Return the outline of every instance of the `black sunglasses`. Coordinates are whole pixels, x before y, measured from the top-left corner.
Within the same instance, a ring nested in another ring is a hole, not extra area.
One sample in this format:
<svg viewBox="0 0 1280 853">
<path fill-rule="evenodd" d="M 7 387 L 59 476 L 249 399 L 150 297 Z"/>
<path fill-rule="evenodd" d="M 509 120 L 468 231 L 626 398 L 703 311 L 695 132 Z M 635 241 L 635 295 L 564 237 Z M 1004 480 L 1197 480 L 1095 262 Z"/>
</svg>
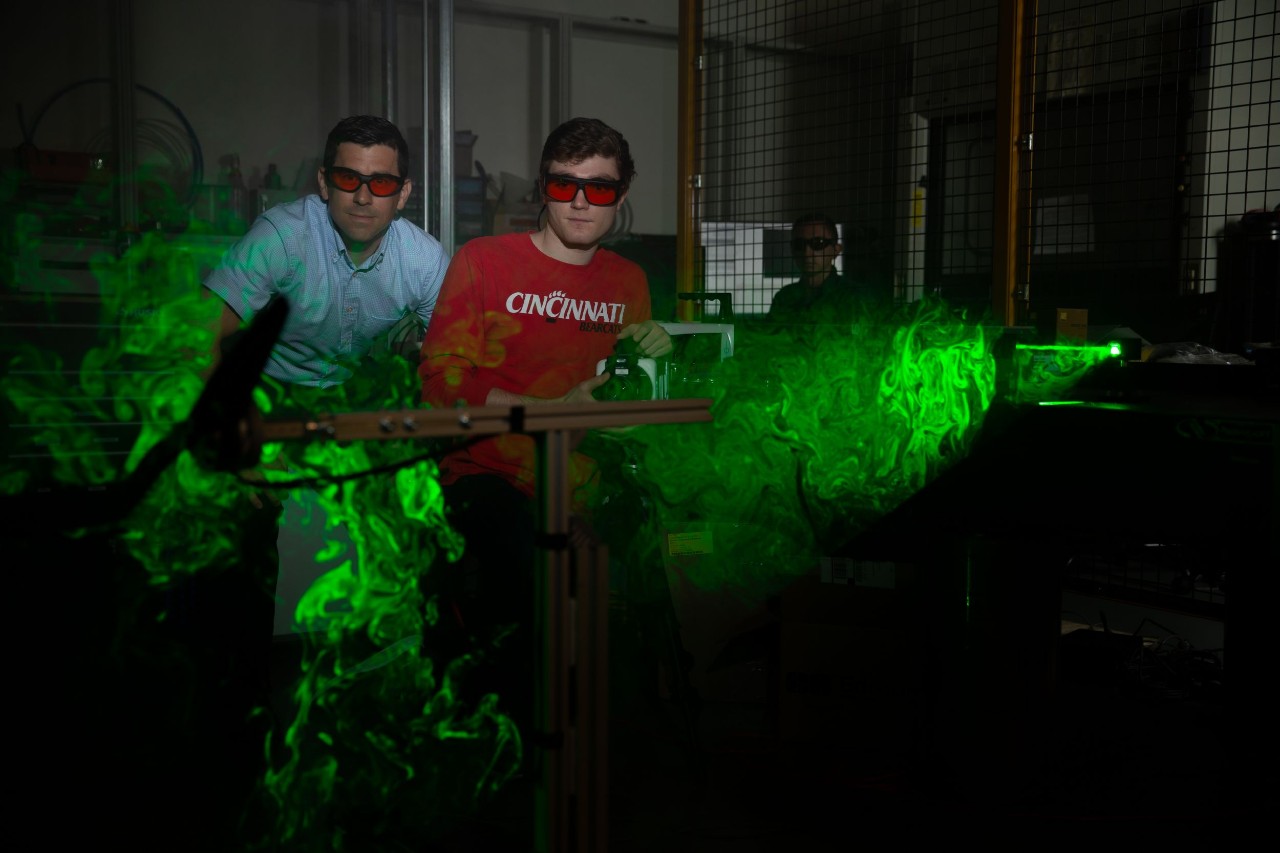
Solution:
<svg viewBox="0 0 1280 853">
<path fill-rule="evenodd" d="M 344 192 L 353 193 L 357 192 L 361 185 L 367 185 L 372 195 L 379 197 L 386 197 L 394 195 L 400 191 L 405 181 L 403 177 L 387 174 L 364 175 L 348 168 L 334 166 L 325 169 L 326 182 L 332 187 Z"/>
<path fill-rule="evenodd" d="M 793 239 L 792 244 L 793 249 L 799 251 L 808 248 L 815 251 L 819 251 L 835 244 L 837 240 L 833 238 L 814 237 L 806 239 Z"/>
<path fill-rule="evenodd" d="M 622 181 L 586 180 L 558 174 L 546 174 L 543 179 L 543 192 L 550 200 L 565 203 L 573 202 L 580 190 L 592 206 L 612 206 L 619 201 L 623 188 Z"/>
</svg>

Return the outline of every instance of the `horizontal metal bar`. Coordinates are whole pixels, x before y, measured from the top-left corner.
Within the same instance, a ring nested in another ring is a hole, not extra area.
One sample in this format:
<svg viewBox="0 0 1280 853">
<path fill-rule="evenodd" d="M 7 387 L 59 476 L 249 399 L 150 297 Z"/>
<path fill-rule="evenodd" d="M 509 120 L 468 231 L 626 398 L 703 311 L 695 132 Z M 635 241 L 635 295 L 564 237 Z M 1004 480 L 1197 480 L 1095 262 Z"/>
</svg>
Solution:
<svg viewBox="0 0 1280 853">
<path fill-rule="evenodd" d="M 320 415 L 312 418 L 266 421 L 261 424 L 261 436 L 264 441 L 280 441 L 326 439 L 340 441 L 396 439 L 498 434 L 516 431 L 524 433 L 633 426 L 650 424 L 706 422 L 711 420 L 709 397 L 669 400 L 621 401 L 575 404 L 543 404 L 524 406 L 488 406 L 471 408 L 390 410 Z"/>
</svg>

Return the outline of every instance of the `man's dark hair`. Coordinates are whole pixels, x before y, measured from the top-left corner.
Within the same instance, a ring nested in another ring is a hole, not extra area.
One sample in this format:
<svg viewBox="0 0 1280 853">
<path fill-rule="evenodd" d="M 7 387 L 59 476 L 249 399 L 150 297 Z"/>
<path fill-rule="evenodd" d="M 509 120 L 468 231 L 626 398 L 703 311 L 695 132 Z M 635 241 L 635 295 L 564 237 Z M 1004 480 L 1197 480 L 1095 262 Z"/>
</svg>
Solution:
<svg viewBox="0 0 1280 853">
<path fill-rule="evenodd" d="M 367 115 L 357 115 L 342 119 L 329 133 L 325 147 L 323 164 L 326 169 L 334 165 L 339 145 L 350 142 L 365 147 L 377 145 L 386 145 L 396 150 L 398 159 L 398 175 L 403 178 L 408 178 L 411 164 L 410 150 L 407 142 L 396 125 L 382 117 Z"/>
<path fill-rule="evenodd" d="M 542 151 L 539 175 L 545 175 L 551 162 L 575 164 L 594 156 L 614 158 L 619 168 L 619 178 L 624 187 L 629 186 L 635 174 L 635 167 L 629 150 L 629 146 L 622 134 L 597 119 L 577 117 L 564 122 L 548 136 Z"/>
<path fill-rule="evenodd" d="M 815 212 L 803 215 L 796 219 L 792 225 L 792 230 L 793 240 L 795 234 L 799 231 L 802 226 L 812 224 L 820 224 L 824 225 L 830 238 L 839 240 L 839 234 L 836 224 L 831 218 L 824 214 Z"/>
</svg>

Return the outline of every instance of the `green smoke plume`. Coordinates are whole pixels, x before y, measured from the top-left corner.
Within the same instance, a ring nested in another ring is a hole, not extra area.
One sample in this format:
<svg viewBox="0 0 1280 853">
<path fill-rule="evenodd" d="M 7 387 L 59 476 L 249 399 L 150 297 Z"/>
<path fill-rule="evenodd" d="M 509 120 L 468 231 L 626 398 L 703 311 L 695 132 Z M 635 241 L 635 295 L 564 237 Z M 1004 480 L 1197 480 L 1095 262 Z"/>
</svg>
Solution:
<svg viewBox="0 0 1280 853">
<path fill-rule="evenodd" d="M 376 837 L 428 842 L 502 786 L 521 761 L 522 741 L 496 695 L 469 705 L 460 700 L 458 685 L 483 649 L 444 649 L 436 642 L 434 601 L 422 589 L 431 565 L 456 560 L 464 544 L 445 522 L 432 447 L 412 442 L 300 444 L 265 448 L 258 478 L 210 470 L 184 449 L 105 530 L 78 530 L 75 517 L 61 519 L 66 541 L 90 542 L 126 564 L 132 594 L 103 604 L 107 635 L 82 639 L 103 646 L 102 666 L 112 671 L 165 672 L 179 708 L 210 650 L 166 640 L 193 636 L 184 632 L 183 598 L 189 580 L 216 582 L 242 565 L 251 501 L 297 489 L 313 489 L 330 526 L 344 525 L 358 557 L 319 578 L 301 603 L 298 621 L 324 629 L 305 633 L 302 669 L 292 689 L 297 716 L 273 722 L 256 750 L 266 757 L 255 800 L 241 816 L 229 815 L 246 847 L 362 850 Z M 100 323 L 78 364 L 20 342 L 6 342 L 4 388 L 6 450 L 0 488 L 16 499 L 35 487 L 71 492 L 128 480 L 185 422 L 205 386 L 220 305 L 204 296 L 196 272 L 217 259 L 167 235 L 148 232 L 119 259 L 106 251 L 92 264 L 100 299 Z M 410 361 L 388 350 L 370 356 L 357 379 L 326 395 L 264 382 L 255 399 L 268 416 L 416 407 L 419 385 Z M 114 453 L 96 440 L 105 428 L 131 431 L 133 441 Z M 243 737 L 255 737 L 270 708 L 243 708 Z M 178 721 L 155 719 L 156 749 Z M 48 323 L 58 318 L 58 302 L 47 299 Z M 48 293 L 64 290 L 42 271 Z M 263 635 L 259 654 L 267 656 L 271 637 Z"/>
<path fill-rule="evenodd" d="M 691 531 L 704 535 L 709 549 L 688 565 L 687 580 L 702 588 L 734 590 L 748 597 L 768 595 L 799 575 L 816 570 L 819 562 L 960 458 L 976 436 L 994 394 L 996 369 L 990 332 L 979 324 L 965 321 L 940 300 L 929 300 L 891 317 L 871 315 L 846 327 L 815 327 L 804 334 L 759 334 L 721 365 L 711 381 L 713 423 L 638 428 L 621 440 L 627 467 L 649 497 L 646 530 L 623 545 L 661 561 L 671 532 Z M 605 508 L 619 496 L 605 492 Z"/>
<path fill-rule="evenodd" d="M 890 318 L 871 318 L 799 339 L 792 335 L 756 335 L 710 377 L 713 423 L 638 427 L 623 434 L 593 434 L 584 447 L 602 459 L 605 475 L 594 498 L 594 520 L 624 562 L 661 567 L 673 532 L 706 532 L 710 544 L 686 576 L 698 586 L 765 595 L 805 572 L 961 459 L 979 432 L 997 386 L 992 331 L 930 298 Z M 418 441 L 293 443 L 265 448 L 261 473 L 277 491 L 314 490 L 329 525 L 346 528 L 357 554 L 313 583 L 299 606 L 296 621 L 309 627 L 301 671 L 291 689 L 297 714 L 272 725 L 260 746 L 268 761 L 259 783 L 269 816 L 251 842 L 359 851 L 380 838 L 427 843 L 505 783 L 521 762 L 522 741 L 497 695 L 468 706 L 458 688 L 483 650 L 438 645 L 436 604 L 423 584 L 431 565 L 456 561 L 464 545 L 446 521 L 431 446 Z M 3 494 L 23 495 L 37 479 L 67 486 L 95 486 L 128 477 L 186 419 L 204 387 L 219 304 L 202 297 L 196 272 L 217 259 L 159 233 L 143 235 L 120 260 L 106 253 L 94 263 L 105 333 L 72 365 L 53 352 L 9 344 L 3 394 L 9 451 L 0 478 Z M 211 471 L 184 451 L 165 469 L 111 534 L 159 601 L 177 582 L 237 563 L 243 546 L 236 526 L 264 485 L 233 473 Z M 323 394 L 264 382 L 257 403 L 268 417 L 418 407 L 418 381 L 408 359 L 382 352 L 363 365 L 357 380 Z M 1092 350 L 1067 350 L 1049 362 L 1027 350 L 1017 386 L 1020 401 L 1060 398 L 1096 359 Z M 121 599 L 137 610 L 115 613 L 113 647 L 159 653 L 136 635 L 176 616 L 161 606 L 155 614 L 139 599 Z M 137 435 L 115 456 L 93 442 L 92 424 L 133 424 Z M 340 550 L 335 535 L 316 560 Z M 49 450 L 40 465 L 21 462 Z"/>
</svg>

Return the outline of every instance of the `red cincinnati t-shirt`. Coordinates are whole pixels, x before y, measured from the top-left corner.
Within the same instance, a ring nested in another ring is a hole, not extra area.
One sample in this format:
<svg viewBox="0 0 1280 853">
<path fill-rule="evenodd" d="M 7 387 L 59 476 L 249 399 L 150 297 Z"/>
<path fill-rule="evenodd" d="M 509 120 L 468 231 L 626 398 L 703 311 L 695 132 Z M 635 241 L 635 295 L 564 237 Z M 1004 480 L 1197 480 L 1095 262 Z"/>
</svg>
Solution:
<svg viewBox="0 0 1280 853">
<path fill-rule="evenodd" d="M 483 406 L 491 388 L 542 398 L 557 398 L 596 373 L 597 363 L 611 354 L 622 327 L 652 318 L 647 278 L 639 266 L 602 247 L 587 265 L 573 265 L 548 257 L 535 246 L 529 233 L 472 238 L 459 249 L 450 264 L 424 340 L 419 372 L 423 380 L 423 400 L 437 408 L 454 407 L 460 400 L 471 406 Z M 532 497 L 535 486 L 534 441 L 528 436 L 504 434 L 448 455 L 441 461 L 441 482 L 446 485 L 467 474 L 488 473 L 500 475 Z M 574 487 L 581 486 L 592 473 L 590 459 L 575 453 L 569 476 Z"/>
</svg>

